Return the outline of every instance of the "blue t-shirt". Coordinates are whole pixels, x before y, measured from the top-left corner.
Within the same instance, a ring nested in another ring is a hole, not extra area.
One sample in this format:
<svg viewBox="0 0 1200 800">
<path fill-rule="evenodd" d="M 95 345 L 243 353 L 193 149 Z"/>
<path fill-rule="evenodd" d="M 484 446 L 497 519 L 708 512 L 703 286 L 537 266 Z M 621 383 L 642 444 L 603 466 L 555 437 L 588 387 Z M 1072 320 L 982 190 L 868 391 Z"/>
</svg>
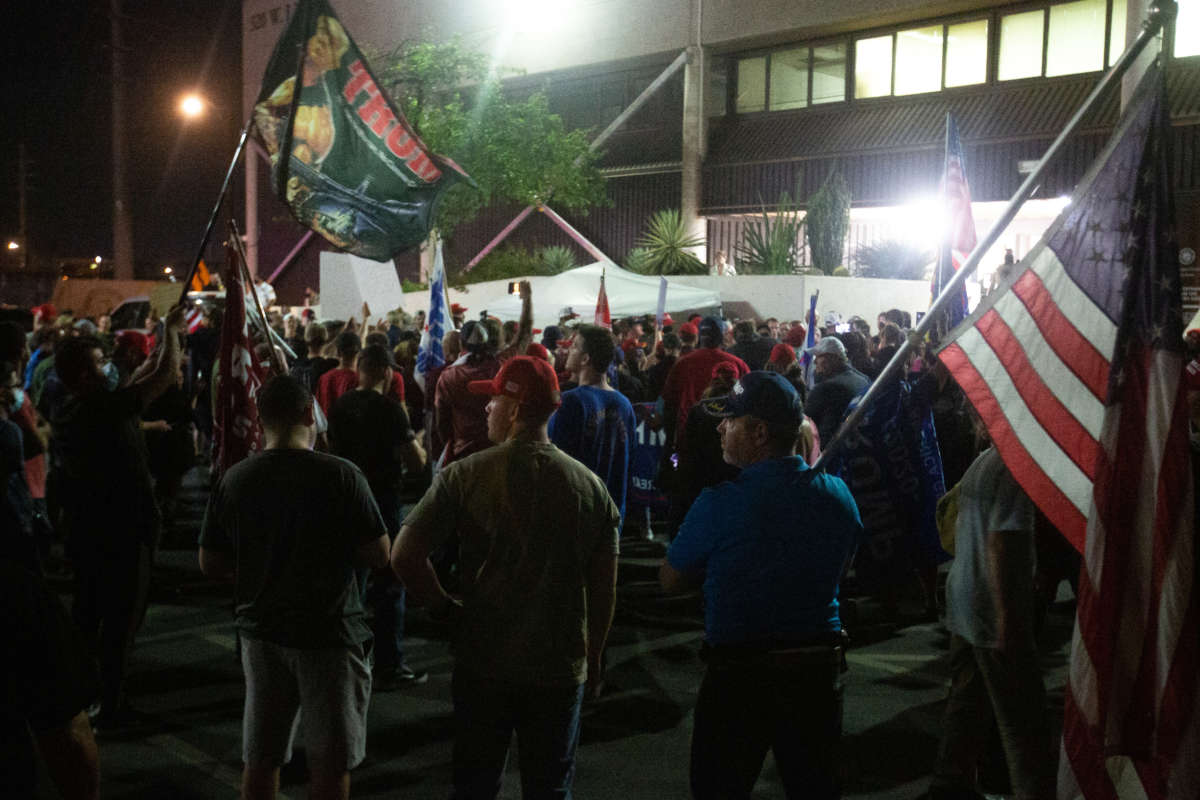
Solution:
<svg viewBox="0 0 1200 800">
<path fill-rule="evenodd" d="M 668 552 L 667 561 L 677 571 L 704 574 L 706 640 L 714 645 L 801 641 L 841 630 L 837 597 L 842 569 L 857 545 L 863 529 L 855 501 L 842 479 L 820 472 L 814 474 L 800 456 L 762 461 L 743 468 L 737 479 L 704 490 L 692 506 Z"/>
<path fill-rule="evenodd" d="M 591 469 L 605 484 L 623 519 L 625 514 L 629 475 L 630 453 L 637 423 L 631 402 L 616 390 L 606 390 L 591 386 L 580 386 L 562 394 L 562 404 L 549 421 L 549 437 L 556 446 Z"/>
</svg>

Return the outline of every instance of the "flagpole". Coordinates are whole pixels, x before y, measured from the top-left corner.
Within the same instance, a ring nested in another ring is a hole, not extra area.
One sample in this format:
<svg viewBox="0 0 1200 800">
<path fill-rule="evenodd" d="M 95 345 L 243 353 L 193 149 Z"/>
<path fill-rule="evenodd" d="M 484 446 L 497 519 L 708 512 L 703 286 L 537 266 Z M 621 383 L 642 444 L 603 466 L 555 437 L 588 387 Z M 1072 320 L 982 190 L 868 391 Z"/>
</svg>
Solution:
<svg viewBox="0 0 1200 800">
<path fill-rule="evenodd" d="M 951 112 L 947 111 L 945 116 L 944 149 L 944 155 L 942 164 L 941 195 L 941 207 L 944 218 L 949 205 L 947 173 L 950 157 L 950 140 Z M 951 232 L 948 226 L 944 226 L 939 246 L 935 268 L 935 284 L 937 288 L 939 297 L 944 288 L 942 284 L 944 259 L 952 262 L 953 255 L 951 251 Z M 939 334 L 943 339 L 947 331 L 947 319 L 935 323 Z M 964 167 L 963 181 L 966 180 Z"/>
<path fill-rule="evenodd" d="M 868 389 L 856 407 L 842 423 L 831 440 L 823 445 L 821 455 L 813 466 L 817 469 L 823 467 L 850 431 L 855 429 L 865 413 L 890 380 L 898 375 L 914 347 L 913 342 L 922 340 L 950 302 L 958 299 L 957 295 L 986 253 L 995 243 L 1039 185 L 1050 164 L 1065 145 L 1066 141 L 1112 86 L 1119 83 L 1124 74 L 1163 27 L 1175 18 L 1177 7 L 1174 0 L 1159 0 L 1150 10 L 1138 36 L 1103 77 L 1048 149 L 1034 170 L 1027 177 L 986 235 L 978 242 L 967 259 L 941 291 L 929 310 Z"/>
<path fill-rule="evenodd" d="M 264 335 L 269 351 L 272 368 L 278 376 L 286 374 L 287 370 L 277 351 L 272 335 L 273 333 L 258 294 L 252 277 L 249 272 L 247 261 L 239 229 L 235 220 L 231 219 L 229 224 L 235 249 L 237 253 L 243 281 L 253 299 L 260 323 L 264 329 Z"/>
<path fill-rule="evenodd" d="M 241 131 L 238 143 L 226 173 L 217 199 L 212 209 L 207 223 L 195 258 L 183 284 L 183 288 L 178 303 L 183 303 L 186 299 L 192 279 L 195 274 L 214 229 L 218 216 L 228 194 L 235 168 L 244 150 L 253 120 L 253 115 L 246 121 Z"/>
</svg>

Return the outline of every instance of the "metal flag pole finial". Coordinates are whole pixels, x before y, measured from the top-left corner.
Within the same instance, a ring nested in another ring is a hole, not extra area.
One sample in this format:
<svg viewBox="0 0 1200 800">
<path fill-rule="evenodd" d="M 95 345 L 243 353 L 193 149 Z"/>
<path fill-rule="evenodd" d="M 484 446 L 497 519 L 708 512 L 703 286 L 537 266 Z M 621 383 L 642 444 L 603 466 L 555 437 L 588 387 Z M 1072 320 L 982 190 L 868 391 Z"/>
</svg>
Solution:
<svg viewBox="0 0 1200 800">
<path fill-rule="evenodd" d="M 823 443 L 822 452 L 813 469 L 823 468 L 851 430 L 855 429 L 867 410 L 889 382 L 898 376 L 914 347 L 914 342 L 922 341 L 950 302 L 954 301 L 968 278 L 974 273 L 983 257 L 997 241 L 1021 208 L 1041 183 L 1044 175 L 1071 135 L 1111 88 L 1119 81 L 1161 29 L 1175 17 L 1177 10 L 1175 0 L 1159 0 L 1151 8 L 1138 36 L 1099 81 L 1045 153 L 1035 169 L 1029 174 L 985 236 L 979 240 L 967 259 L 944 287 L 927 312 L 864 394 L 855 408 L 839 427 L 828 444 Z"/>
</svg>

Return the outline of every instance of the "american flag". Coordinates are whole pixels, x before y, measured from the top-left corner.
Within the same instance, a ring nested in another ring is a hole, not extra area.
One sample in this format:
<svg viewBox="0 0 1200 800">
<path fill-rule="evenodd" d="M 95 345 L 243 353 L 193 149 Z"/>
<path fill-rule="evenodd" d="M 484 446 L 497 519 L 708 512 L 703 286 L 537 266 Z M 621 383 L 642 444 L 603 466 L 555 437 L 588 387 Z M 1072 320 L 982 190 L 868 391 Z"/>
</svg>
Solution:
<svg viewBox="0 0 1200 800">
<path fill-rule="evenodd" d="M 428 391 L 434 387 L 426 388 L 426 378 L 435 369 L 444 365 L 445 361 L 442 345 L 442 340 L 446 330 L 447 315 L 444 260 L 441 240 L 439 238 L 436 245 L 434 264 L 430 282 L 430 301 L 425 327 L 421 335 L 416 363 L 414 370 L 414 379 L 423 391 Z"/>
<path fill-rule="evenodd" d="M 1153 67 L 1142 82 L 1111 141 L 1079 186 L 1072 201 L 1010 278 L 959 327 L 940 356 L 982 417 L 1001 456 L 1030 497 L 1084 555 L 1064 717 L 1058 798 L 1133 798 L 1195 800 L 1200 794 L 1200 716 L 1197 712 L 1197 606 L 1194 588 L 1194 515 L 1185 388 L 1179 272 L 1175 246 L 1169 231 L 1173 219 L 1161 73 Z"/>
<path fill-rule="evenodd" d="M 246 296 L 249 290 L 238 271 L 240 266 L 239 255 L 233 248 L 228 248 L 226 283 L 227 288 L 216 376 L 216 393 L 214 410 L 214 470 L 220 474 L 243 459 L 261 450 L 263 446 L 263 435 L 256 403 L 257 393 L 265 381 L 264 370 L 256 358 L 246 311 Z"/>
<path fill-rule="evenodd" d="M 600 287 L 596 307 L 594 314 L 594 325 L 601 326 L 607 328 L 611 328 L 611 318 L 605 286 L 605 278 L 602 271 Z"/>
<path fill-rule="evenodd" d="M 203 313 L 201 309 L 198 305 L 194 305 L 185 313 L 185 320 L 187 327 L 187 333 L 193 333 L 200 328 L 203 319 Z"/>
<path fill-rule="evenodd" d="M 942 180 L 942 195 L 948 229 L 940 246 L 931 286 L 932 299 L 936 299 L 974 248 L 977 241 L 971 206 L 971 196 L 966 176 L 965 161 L 956 123 L 949 111 L 946 116 L 945 164 Z M 949 306 L 941 330 L 946 331 L 959 324 L 968 313 L 967 296 L 963 287 L 957 301 Z"/>
</svg>

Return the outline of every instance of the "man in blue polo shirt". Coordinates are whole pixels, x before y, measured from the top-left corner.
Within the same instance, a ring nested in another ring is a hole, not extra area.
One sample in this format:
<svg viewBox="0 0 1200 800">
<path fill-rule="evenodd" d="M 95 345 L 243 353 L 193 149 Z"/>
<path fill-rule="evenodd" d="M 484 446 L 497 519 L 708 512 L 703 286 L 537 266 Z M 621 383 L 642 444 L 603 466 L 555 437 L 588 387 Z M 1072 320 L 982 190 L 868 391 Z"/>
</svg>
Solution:
<svg viewBox="0 0 1200 800">
<path fill-rule="evenodd" d="M 674 592 L 702 583 L 705 597 L 705 659 L 709 665 L 697 697 L 691 752 L 691 789 L 695 798 L 749 797 L 768 748 L 773 750 L 787 797 L 832 798 L 840 796 L 837 756 L 842 714 L 841 667 L 841 626 L 837 602 L 839 581 L 863 531 L 858 510 L 846 485 L 838 478 L 813 471 L 795 451 L 804 417 L 802 403 L 794 388 L 780 375 L 756 370 L 739 379 L 728 396 L 705 401 L 707 412 L 725 418 L 719 426 L 724 460 L 742 470 L 736 479 L 705 490 L 691 507 L 661 569 L 659 578 L 665 591 Z"/>
</svg>

